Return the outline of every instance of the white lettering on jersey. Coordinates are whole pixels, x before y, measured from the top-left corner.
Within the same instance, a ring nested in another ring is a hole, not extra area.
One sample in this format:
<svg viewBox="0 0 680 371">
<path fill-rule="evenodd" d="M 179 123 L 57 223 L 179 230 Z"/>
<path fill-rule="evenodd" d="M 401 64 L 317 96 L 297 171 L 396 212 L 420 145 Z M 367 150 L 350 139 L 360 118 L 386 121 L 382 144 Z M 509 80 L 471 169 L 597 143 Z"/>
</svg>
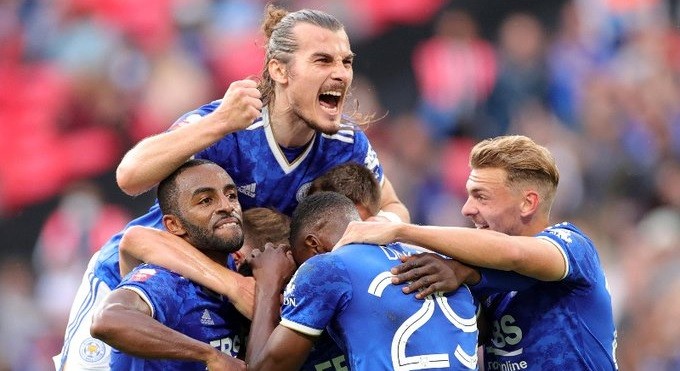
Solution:
<svg viewBox="0 0 680 371">
<path fill-rule="evenodd" d="M 237 356 L 240 350 L 241 341 L 239 335 L 234 335 L 233 338 L 227 337 L 220 339 L 210 341 L 210 345 L 218 349 L 223 353 L 233 356 Z"/>
<path fill-rule="evenodd" d="M 418 310 L 399 326 L 393 337 L 391 347 L 391 357 L 394 371 L 405 371 L 435 368 L 450 368 L 449 354 L 445 353 L 436 353 L 406 356 L 406 349 L 409 339 L 416 331 L 430 320 L 438 307 L 442 310 L 446 318 L 455 326 L 465 332 L 473 332 L 477 330 L 476 318 L 462 318 L 455 313 L 441 293 L 437 293 L 427 296 Z M 384 290 L 391 282 L 392 273 L 385 271 L 377 275 L 371 282 L 367 290 L 372 295 L 381 297 Z M 453 354 L 461 364 L 470 369 L 476 369 L 477 363 L 477 353 L 468 354 L 458 345 Z M 389 249 L 393 256 L 399 255 L 394 250 Z M 387 248 L 383 247 L 387 256 Z"/>
<path fill-rule="evenodd" d="M 347 362 L 344 355 L 340 355 L 328 361 L 323 362 L 315 365 L 315 371 L 348 371 L 347 365 L 343 364 Z"/>
</svg>

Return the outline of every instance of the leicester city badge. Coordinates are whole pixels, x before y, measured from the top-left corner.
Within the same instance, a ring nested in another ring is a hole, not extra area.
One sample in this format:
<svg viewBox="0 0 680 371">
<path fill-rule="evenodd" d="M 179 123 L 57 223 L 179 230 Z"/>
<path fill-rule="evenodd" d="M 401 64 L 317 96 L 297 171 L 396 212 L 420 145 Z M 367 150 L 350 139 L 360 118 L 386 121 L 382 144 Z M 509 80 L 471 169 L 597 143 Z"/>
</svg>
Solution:
<svg viewBox="0 0 680 371">
<path fill-rule="evenodd" d="M 97 362 L 103 359 L 106 353 L 106 348 L 105 344 L 101 341 L 97 339 L 91 337 L 84 340 L 81 344 L 80 348 L 80 352 L 81 359 L 89 363 Z"/>
</svg>

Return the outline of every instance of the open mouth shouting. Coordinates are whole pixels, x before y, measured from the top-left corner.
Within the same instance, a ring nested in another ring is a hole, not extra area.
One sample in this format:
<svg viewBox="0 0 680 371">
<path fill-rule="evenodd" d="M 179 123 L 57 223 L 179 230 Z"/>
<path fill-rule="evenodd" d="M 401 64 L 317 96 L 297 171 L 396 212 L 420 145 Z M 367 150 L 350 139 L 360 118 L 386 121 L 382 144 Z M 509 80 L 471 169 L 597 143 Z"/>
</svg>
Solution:
<svg viewBox="0 0 680 371">
<path fill-rule="evenodd" d="M 341 104 L 343 97 L 344 93 L 344 89 L 340 88 L 332 88 L 324 91 L 319 94 L 318 98 L 320 105 L 324 112 L 325 112 L 332 116 L 338 116 L 341 112 Z"/>
</svg>

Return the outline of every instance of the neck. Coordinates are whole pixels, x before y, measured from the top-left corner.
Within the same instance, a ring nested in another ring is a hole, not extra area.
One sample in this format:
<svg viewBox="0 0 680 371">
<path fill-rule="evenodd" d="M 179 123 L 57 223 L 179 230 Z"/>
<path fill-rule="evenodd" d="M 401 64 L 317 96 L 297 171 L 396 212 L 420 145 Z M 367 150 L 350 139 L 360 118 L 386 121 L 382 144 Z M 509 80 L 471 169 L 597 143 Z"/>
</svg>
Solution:
<svg viewBox="0 0 680 371">
<path fill-rule="evenodd" d="M 546 229 L 546 228 L 550 226 L 549 221 L 549 215 L 540 216 L 525 227 L 523 233 L 520 235 L 530 236 L 534 236 L 539 233 Z"/>
<path fill-rule="evenodd" d="M 275 140 L 279 145 L 287 148 L 291 148 L 303 146 L 313 138 L 315 131 L 307 125 L 307 123 L 303 120 L 287 105 L 283 107 L 275 101 L 269 106 L 269 120 Z"/>
<path fill-rule="evenodd" d="M 227 262 L 228 253 L 224 251 L 210 250 L 198 250 L 205 255 L 213 261 L 222 266 L 225 266 Z"/>
</svg>

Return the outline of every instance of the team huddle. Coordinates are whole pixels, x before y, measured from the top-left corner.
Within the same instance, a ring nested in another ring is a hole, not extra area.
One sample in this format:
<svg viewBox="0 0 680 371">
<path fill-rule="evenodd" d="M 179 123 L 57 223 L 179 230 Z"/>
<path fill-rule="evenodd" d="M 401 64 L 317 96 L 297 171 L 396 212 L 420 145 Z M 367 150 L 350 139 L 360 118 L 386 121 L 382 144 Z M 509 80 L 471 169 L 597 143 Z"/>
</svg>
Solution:
<svg viewBox="0 0 680 371">
<path fill-rule="evenodd" d="M 504 136 L 483 140 L 472 149 L 469 160 L 468 197 L 461 210 L 476 228 L 410 225 L 409 212 L 398 197 L 366 135 L 360 129 L 371 117 L 343 114 L 353 77 L 353 53 L 343 25 L 330 14 L 314 10 L 289 11 L 268 5 L 263 23 L 266 50 L 261 80 L 233 81 L 222 98 L 181 116 L 166 132 L 142 140 L 122 158 L 116 174 L 119 187 L 131 196 L 156 188 L 157 203 L 144 215 L 132 221 L 92 256 L 72 308 L 61 354 L 54 357 L 57 370 L 578 370 L 616 370 L 616 334 L 609 291 L 595 245 L 579 228 L 569 222 L 550 223 L 550 211 L 559 181 L 559 172 L 549 151 L 524 135 Z"/>
</svg>

